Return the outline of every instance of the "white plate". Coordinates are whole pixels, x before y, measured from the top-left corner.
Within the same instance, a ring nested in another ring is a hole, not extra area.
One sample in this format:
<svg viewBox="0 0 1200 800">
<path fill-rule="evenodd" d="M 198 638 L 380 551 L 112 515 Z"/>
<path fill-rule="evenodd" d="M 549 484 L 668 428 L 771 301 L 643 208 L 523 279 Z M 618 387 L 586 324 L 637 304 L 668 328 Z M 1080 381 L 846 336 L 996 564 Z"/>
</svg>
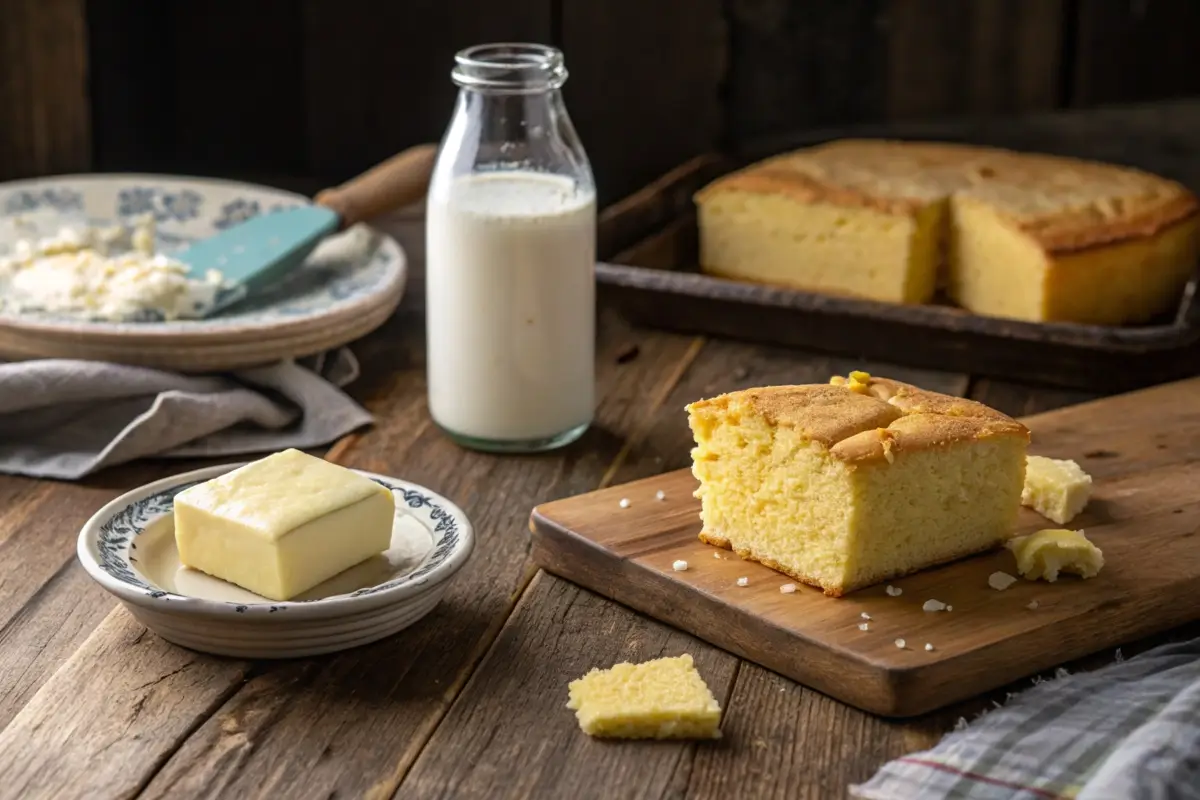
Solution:
<svg viewBox="0 0 1200 800">
<path fill-rule="evenodd" d="M 100 359 L 186 371 L 223 370 L 314 353 L 352 341 L 385 321 L 402 297 L 407 272 L 404 252 L 393 239 L 362 224 L 325 240 L 301 268 L 278 286 L 210 319 L 128 323 L 83 320 L 62 314 L 0 310 L 0 358 L 72 357 Z M 66 176 L 0 184 L 0 256 L 24 233 L 14 226 L 14 217 L 34 226 L 38 234 L 51 235 L 62 225 L 126 223 L 148 213 L 157 219 L 159 249 L 166 253 L 261 213 L 311 203 L 305 196 L 239 182 L 158 175 L 99 174 Z"/>
<path fill-rule="evenodd" d="M 124 604 L 137 619 L 167 640 L 192 649 L 244 658 L 285 658 L 327 653 L 375 641 L 409 626 L 433 608 L 473 550 L 473 530 L 463 511 L 446 499 L 416 484 L 365 472 L 359 473 L 391 489 L 397 502 L 391 549 L 334 577 L 294 601 L 276 602 L 179 565 L 173 534 L 173 498 L 184 489 L 239 467 L 241 463 L 201 469 L 153 482 L 125 494 L 104 506 L 84 525 L 78 540 L 77 554 L 87 573 Z"/>
</svg>

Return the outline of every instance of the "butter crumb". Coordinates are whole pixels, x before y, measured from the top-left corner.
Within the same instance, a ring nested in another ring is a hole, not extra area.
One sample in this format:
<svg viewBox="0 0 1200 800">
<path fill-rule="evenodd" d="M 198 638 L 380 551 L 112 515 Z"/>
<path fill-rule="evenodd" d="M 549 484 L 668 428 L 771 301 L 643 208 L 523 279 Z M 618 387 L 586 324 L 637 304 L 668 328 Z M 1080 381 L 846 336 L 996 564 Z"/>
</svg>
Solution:
<svg viewBox="0 0 1200 800">
<path fill-rule="evenodd" d="M 988 585 L 993 589 L 999 591 L 1003 591 L 1010 587 L 1017 582 L 1017 578 L 1002 571 L 997 571 L 990 574 L 988 578 Z"/>
<path fill-rule="evenodd" d="M 1014 553 L 1020 575 L 1029 580 L 1056 581 L 1060 573 L 1071 573 L 1086 579 L 1095 577 L 1104 565 L 1103 552 L 1087 539 L 1082 530 L 1048 529 L 1025 536 L 1014 537 L 1005 546 Z"/>
<path fill-rule="evenodd" d="M 740 587 L 744 587 L 748 586 L 749 582 L 747 577 L 739 577 L 735 583 Z"/>
<path fill-rule="evenodd" d="M 688 562 L 685 560 L 675 560 L 672 566 L 675 571 L 686 571 L 688 568 Z"/>
</svg>

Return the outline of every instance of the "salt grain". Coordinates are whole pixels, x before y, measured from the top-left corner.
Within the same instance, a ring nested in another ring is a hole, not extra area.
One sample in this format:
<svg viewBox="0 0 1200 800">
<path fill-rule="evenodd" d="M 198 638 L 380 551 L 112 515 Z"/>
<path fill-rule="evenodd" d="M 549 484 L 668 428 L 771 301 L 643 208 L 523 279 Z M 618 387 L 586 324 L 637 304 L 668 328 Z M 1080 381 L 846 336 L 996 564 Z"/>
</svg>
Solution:
<svg viewBox="0 0 1200 800">
<path fill-rule="evenodd" d="M 666 497 L 664 490 L 658 490 L 655 496 L 657 501 L 664 501 Z"/>
<path fill-rule="evenodd" d="M 786 594 L 790 594 L 796 592 L 797 586 L 793 583 L 787 583 L 780 586 L 780 592 Z"/>
<path fill-rule="evenodd" d="M 739 577 L 736 582 L 739 587 L 744 587 L 748 586 L 749 582 L 747 577 Z"/>
<path fill-rule="evenodd" d="M 988 578 L 988 585 L 995 590 L 999 591 L 1003 591 L 1009 588 L 1017 582 L 1017 578 L 1007 573 L 1001 571 L 997 571 L 990 574 Z"/>
<path fill-rule="evenodd" d="M 900 649 L 905 649 L 906 643 L 903 638 L 897 638 L 895 642 L 896 647 Z"/>
<path fill-rule="evenodd" d="M 923 611 L 930 612 L 936 612 L 946 610 L 950 608 L 944 603 L 935 599 L 929 599 L 922 605 Z"/>
<path fill-rule="evenodd" d="M 900 596 L 902 593 L 902 589 L 895 587 L 891 585 L 888 585 L 885 590 L 888 595 L 894 597 Z"/>
<path fill-rule="evenodd" d="M 869 631 L 869 623 L 863 622 L 858 625 L 858 629 L 862 631 Z"/>
<path fill-rule="evenodd" d="M 627 498 L 622 498 L 619 502 L 620 508 L 625 509 L 630 508 L 630 500 Z"/>
<path fill-rule="evenodd" d="M 688 568 L 688 562 L 685 560 L 675 560 L 672 566 L 675 571 L 686 571 Z"/>
</svg>

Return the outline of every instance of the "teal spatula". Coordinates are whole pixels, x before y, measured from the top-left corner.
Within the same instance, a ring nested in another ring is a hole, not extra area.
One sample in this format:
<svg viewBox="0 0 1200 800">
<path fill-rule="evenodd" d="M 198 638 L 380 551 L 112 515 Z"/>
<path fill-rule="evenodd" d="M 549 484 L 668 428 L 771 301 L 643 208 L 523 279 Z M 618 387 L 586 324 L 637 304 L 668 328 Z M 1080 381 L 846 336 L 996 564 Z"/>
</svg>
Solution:
<svg viewBox="0 0 1200 800">
<path fill-rule="evenodd" d="M 346 183 L 318 194 L 313 205 L 257 216 L 212 237 L 194 243 L 173 256 L 189 266 L 189 277 L 202 281 L 210 270 L 218 270 L 224 277 L 226 285 L 205 315 L 210 316 L 256 292 L 276 283 L 301 264 L 325 237 L 337 231 L 421 199 L 427 188 L 436 150 L 434 145 L 421 145 L 406 150 Z"/>
</svg>

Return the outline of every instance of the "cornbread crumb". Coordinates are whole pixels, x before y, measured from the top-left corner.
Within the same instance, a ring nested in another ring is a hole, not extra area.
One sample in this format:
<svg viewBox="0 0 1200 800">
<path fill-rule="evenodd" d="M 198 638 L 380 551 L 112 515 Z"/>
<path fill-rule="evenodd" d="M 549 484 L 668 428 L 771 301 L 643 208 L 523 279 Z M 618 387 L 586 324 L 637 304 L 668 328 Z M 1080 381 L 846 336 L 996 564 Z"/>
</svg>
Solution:
<svg viewBox="0 0 1200 800">
<path fill-rule="evenodd" d="M 999 591 L 1004 591 L 1019 580 L 1011 575 L 1001 571 L 997 571 L 990 574 L 988 580 L 988 585 L 993 589 Z"/>
<path fill-rule="evenodd" d="M 903 591 L 901 588 L 888 585 L 885 590 L 888 595 L 894 597 L 900 596 Z"/>
<path fill-rule="evenodd" d="M 744 587 L 748 586 L 749 582 L 747 577 L 739 577 L 736 582 L 739 587 Z"/>
<path fill-rule="evenodd" d="M 567 707 L 575 711 L 581 728 L 587 734 L 598 737 L 640 739 L 719 739 L 720 706 L 696 669 L 691 655 L 685 654 L 678 657 L 658 659 L 639 664 L 620 663 L 607 670 L 593 669 L 587 675 L 570 683 Z"/>
<path fill-rule="evenodd" d="M 928 599 L 922 606 L 923 611 L 928 612 L 935 612 L 947 610 L 947 605 L 944 603 L 935 599 Z"/>
<path fill-rule="evenodd" d="M 1052 521 L 1061 525 L 1066 524 L 1086 507 L 1091 495 L 1093 483 L 1092 479 L 1074 460 L 1059 460 L 1038 456 L 1028 456 L 1026 473 L 1021 502 Z"/>
<path fill-rule="evenodd" d="M 1103 552 L 1087 539 L 1082 530 L 1046 529 L 1030 535 L 1015 537 L 1005 545 L 1015 554 L 1020 575 L 1030 580 L 1042 579 L 1053 583 L 1061 572 L 1071 573 L 1086 579 L 1095 577 L 1104 565 Z"/>
<path fill-rule="evenodd" d="M 901 638 L 897 638 L 895 641 L 895 646 L 900 649 L 905 649 L 906 645 L 905 639 Z"/>
<path fill-rule="evenodd" d="M 625 509 L 629 508 L 631 504 L 629 498 L 621 498 L 619 502 L 620 508 Z"/>
<path fill-rule="evenodd" d="M 786 594 L 795 593 L 797 589 L 796 584 L 792 583 L 787 583 L 780 586 L 780 592 Z"/>
<path fill-rule="evenodd" d="M 688 568 L 688 562 L 685 560 L 677 560 L 673 562 L 672 566 L 675 571 L 686 571 Z"/>
</svg>

